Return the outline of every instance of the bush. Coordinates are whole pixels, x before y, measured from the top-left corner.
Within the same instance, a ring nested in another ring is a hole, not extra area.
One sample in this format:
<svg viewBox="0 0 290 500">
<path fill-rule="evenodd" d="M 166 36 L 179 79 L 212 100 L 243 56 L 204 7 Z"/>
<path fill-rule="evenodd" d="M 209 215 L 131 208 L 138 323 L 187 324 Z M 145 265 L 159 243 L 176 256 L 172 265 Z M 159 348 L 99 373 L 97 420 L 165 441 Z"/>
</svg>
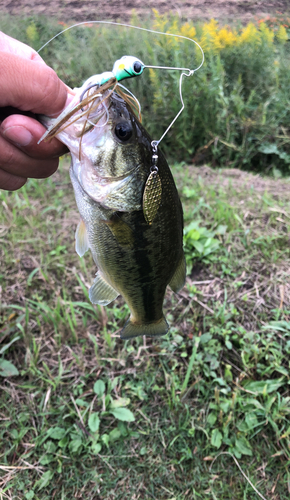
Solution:
<svg viewBox="0 0 290 500">
<path fill-rule="evenodd" d="M 183 92 L 185 104 L 184 111 L 162 142 L 162 148 L 170 158 L 179 161 L 210 162 L 214 165 L 238 167 L 266 172 L 273 170 L 289 174 L 290 162 L 290 141 L 288 120 L 290 87 L 290 66 L 287 28 L 282 18 L 274 21 L 269 19 L 242 27 L 219 26 L 215 20 L 195 26 L 188 22 L 183 24 L 175 17 L 160 16 L 155 10 L 153 24 L 147 26 L 159 31 L 181 34 L 190 38 L 194 37 L 203 47 L 205 54 L 205 64 L 192 78 L 184 78 Z M 90 24 L 72 29 L 51 42 L 41 53 L 46 62 L 54 68 L 62 79 L 70 86 L 80 86 L 83 81 L 92 74 L 110 70 L 115 60 L 126 54 L 136 55 L 147 64 L 194 68 L 200 64 L 201 56 L 199 49 L 190 42 L 115 26 Z M 142 105 L 144 124 L 154 139 L 158 140 L 181 107 L 178 89 L 180 72 L 146 69 L 141 78 L 126 81 L 126 86 L 137 95 Z M 37 49 L 67 25 L 41 17 L 22 20 L 4 15 L 0 22 L 0 29 Z M 141 23 L 133 19 L 132 24 Z"/>
</svg>

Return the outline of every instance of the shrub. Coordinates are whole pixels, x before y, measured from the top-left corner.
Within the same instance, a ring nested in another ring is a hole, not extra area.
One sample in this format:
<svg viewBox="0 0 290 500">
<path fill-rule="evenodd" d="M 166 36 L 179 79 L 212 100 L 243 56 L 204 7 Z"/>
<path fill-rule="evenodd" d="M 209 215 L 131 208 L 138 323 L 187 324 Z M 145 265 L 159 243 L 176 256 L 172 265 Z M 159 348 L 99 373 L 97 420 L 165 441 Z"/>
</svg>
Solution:
<svg viewBox="0 0 290 500">
<path fill-rule="evenodd" d="M 192 78 L 184 78 L 183 93 L 186 108 L 162 142 L 162 148 L 170 158 L 179 161 L 210 162 L 214 165 L 238 167 L 266 172 L 278 169 L 287 175 L 290 166 L 289 127 L 290 64 L 288 42 L 288 20 L 267 18 L 244 26 L 220 26 L 216 20 L 194 26 L 191 22 L 181 23 L 177 17 L 161 15 L 155 10 L 153 24 L 147 25 L 157 31 L 180 34 L 190 38 L 194 37 L 203 47 L 205 54 L 205 64 Z M 116 26 L 90 24 L 72 29 L 52 41 L 41 53 L 46 62 L 53 67 L 64 81 L 72 87 L 79 86 L 91 74 L 110 70 L 115 60 L 126 54 L 136 55 L 147 64 L 195 68 L 201 63 L 201 52 L 191 42 Z M 159 139 L 181 107 L 178 88 L 180 72 L 146 69 L 142 77 L 126 81 L 126 86 L 137 95 L 142 105 L 144 124 L 154 139 Z M 0 29 L 37 49 L 67 25 L 41 17 L 21 20 L 4 15 L 0 22 Z M 133 19 L 132 24 L 140 24 L 139 20 Z"/>
</svg>

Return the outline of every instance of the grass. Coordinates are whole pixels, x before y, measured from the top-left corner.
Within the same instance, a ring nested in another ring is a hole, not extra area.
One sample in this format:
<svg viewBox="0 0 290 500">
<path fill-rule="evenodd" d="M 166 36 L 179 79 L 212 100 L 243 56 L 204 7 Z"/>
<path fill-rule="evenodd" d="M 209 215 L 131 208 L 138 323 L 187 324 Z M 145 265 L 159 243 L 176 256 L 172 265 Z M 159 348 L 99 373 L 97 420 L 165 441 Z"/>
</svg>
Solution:
<svg viewBox="0 0 290 500">
<path fill-rule="evenodd" d="M 120 297 L 109 307 L 94 307 L 89 303 L 87 289 L 93 279 L 95 267 L 90 256 L 80 260 L 74 250 L 74 231 L 78 218 L 68 175 L 68 162 L 64 160 L 59 171 L 50 179 L 42 181 L 31 180 L 18 193 L 1 192 L 0 247 L 1 272 L 0 347 L 0 369 L 9 376 L 1 377 L 0 416 L 0 497 L 4 499 L 138 499 L 178 500 L 195 499 L 257 499 L 257 494 L 237 468 L 233 455 L 259 492 L 268 500 L 288 500 L 290 491 L 289 459 L 290 431 L 289 359 L 290 349 L 290 250 L 289 243 L 290 225 L 289 180 L 267 179 L 233 170 L 212 171 L 209 167 L 196 168 L 178 164 L 173 170 L 184 205 L 186 232 L 185 240 L 188 270 L 186 287 L 177 295 L 167 292 L 164 311 L 170 324 L 170 334 L 160 339 L 120 340 L 119 333 L 128 315 L 128 309 Z"/>
</svg>

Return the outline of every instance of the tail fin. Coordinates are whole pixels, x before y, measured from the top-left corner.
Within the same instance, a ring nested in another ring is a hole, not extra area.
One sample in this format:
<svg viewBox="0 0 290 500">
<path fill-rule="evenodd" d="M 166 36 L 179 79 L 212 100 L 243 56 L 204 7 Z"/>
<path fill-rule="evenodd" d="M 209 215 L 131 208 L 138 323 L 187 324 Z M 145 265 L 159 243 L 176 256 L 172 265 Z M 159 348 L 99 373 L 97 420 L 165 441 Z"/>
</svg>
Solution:
<svg viewBox="0 0 290 500">
<path fill-rule="evenodd" d="M 133 322 L 129 319 L 126 323 L 120 335 L 121 339 L 128 339 L 143 335 L 150 336 L 159 336 L 164 335 L 169 331 L 169 326 L 164 316 L 158 321 L 147 324 L 137 324 Z"/>
</svg>

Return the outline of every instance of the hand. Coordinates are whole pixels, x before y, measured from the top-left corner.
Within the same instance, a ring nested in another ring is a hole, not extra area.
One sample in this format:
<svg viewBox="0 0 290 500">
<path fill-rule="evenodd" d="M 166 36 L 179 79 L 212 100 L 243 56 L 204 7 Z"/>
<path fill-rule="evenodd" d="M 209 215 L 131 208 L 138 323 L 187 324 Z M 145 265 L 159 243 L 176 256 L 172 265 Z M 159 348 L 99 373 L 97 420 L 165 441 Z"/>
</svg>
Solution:
<svg viewBox="0 0 290 500">
<path fill-rule="evenodd" d="M 0 32 L 0 169 L 0 189 L 15 190 L 24 185 L 28 177 L 43 178 L 53 174 L 58 166 L 58 157 L 67 152 L 67 148 L 55 138 L 48 142 L 42 142 L 38 145 L 38 141 L 45 132 L 45 128 L 32 116 L 36 113 L 43 114 L 54 117 L 59 115 L 72 98 L 72 91 L 59 79 L 54 71 L 46 65 L 40 56 L 30 47 Z M 20 115 L 18 110 L 28 113 L 30 116 Z"/>
</svg>

